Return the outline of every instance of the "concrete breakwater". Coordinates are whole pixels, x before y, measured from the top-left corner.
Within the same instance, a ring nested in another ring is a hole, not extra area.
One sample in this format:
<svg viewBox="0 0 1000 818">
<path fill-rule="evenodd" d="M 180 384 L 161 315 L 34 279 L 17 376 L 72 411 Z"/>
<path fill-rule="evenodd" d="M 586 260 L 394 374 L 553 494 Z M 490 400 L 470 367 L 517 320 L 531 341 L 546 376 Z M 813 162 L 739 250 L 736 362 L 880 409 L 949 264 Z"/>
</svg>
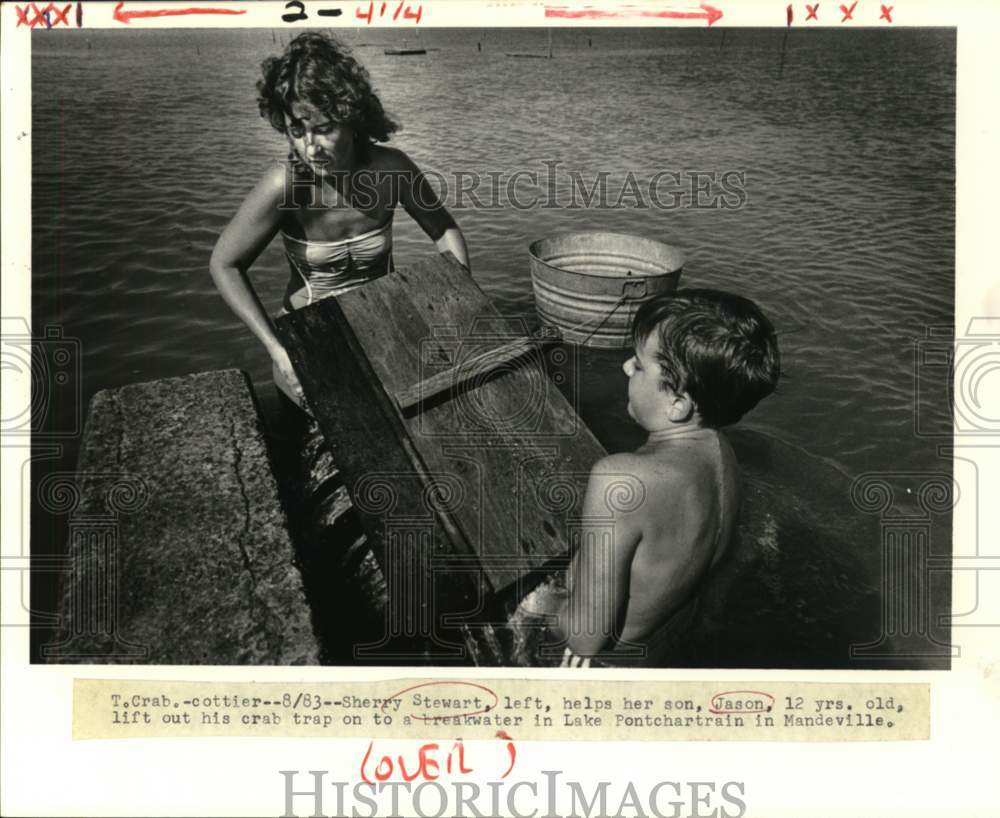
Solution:
<svg viewBox="0 0 1000 818">
<path fill-rule="evenodd" d="M 411 653 L 404 661 L 381 647 L 390 621 L 385 577 L 366 539 L 332 457 L 315 423 L 298 414 L 270 430 L 265 424 L 246 375 L 225 369 L 98 392 L 90 406 L 77 471 L 40 488 L 67 514 L 69 569 L 64 576 L 58 636 L 41 649 L 48 662 L 254 665 L 420 663 Z M 772 480 L 771 471 L 788 472 L 787 456 L 761 436 L 743 432 L 732 437 L 743 462 L 766 464 L 770 469 L 746 469 L 739 541 L 701 594 L 695 619 L 685 624 L 671 652 L 669 666 L 755 666 L 763 646 L 782 658 L 782 666 L 849 666 L 849 644 L 878 636 L 880 593 L 861 579 L 871 571 L 850 554 L 853 543 L 878 543 L 878 520 L 856 516 L 840 482 L 807 485 L 794 494 Z M 530 666 L 558 663 L 558 654 L 546 658 L 537 651 L 545 637 L 544 621 L 528 608 L 508 609 L 509 623 L 500 610 L 481 633 L 465 632 L 465 664 Z M 835 609 L 833 593 L 850 588 L 852 612 Z M 853 521 L 849 542 L 830 533 L 844 529 L 845 521 Z M 870 549 L 867 560 L 879 560 L 878 549 Z"/>
<path fill-rule="evenodd" d="M 169 664 L 316 664 L 325 650 L 312 620 L 289 522 L 274 473 L 258 408 L 247 376 L 236 370 L 223 370 L 127 386 L 98 393 L 90 404 L 75 480 L 65 480 L 62 489 L 69 518 L 69 570 L 64 580 L 58 638 L 42 649 L 47 661 L 138 662 Z"/>
</svg>

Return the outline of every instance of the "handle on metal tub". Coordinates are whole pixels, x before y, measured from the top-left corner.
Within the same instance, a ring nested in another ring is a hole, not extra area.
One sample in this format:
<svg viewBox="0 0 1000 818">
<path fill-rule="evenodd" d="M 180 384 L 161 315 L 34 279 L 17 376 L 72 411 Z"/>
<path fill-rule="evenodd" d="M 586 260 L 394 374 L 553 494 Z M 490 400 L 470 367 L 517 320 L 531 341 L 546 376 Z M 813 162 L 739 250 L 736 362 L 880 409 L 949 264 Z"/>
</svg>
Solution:
<svg viewBox="0 0 1000 818">
<path fill-rule="evenodd" d="M 624 282 L 622 289 L 622 295 L 624 299 L 640 299 L 646 297 L 647 293 L 647 282 L 645 278 L 638 280 L 629 280 Z"/>
</svg>

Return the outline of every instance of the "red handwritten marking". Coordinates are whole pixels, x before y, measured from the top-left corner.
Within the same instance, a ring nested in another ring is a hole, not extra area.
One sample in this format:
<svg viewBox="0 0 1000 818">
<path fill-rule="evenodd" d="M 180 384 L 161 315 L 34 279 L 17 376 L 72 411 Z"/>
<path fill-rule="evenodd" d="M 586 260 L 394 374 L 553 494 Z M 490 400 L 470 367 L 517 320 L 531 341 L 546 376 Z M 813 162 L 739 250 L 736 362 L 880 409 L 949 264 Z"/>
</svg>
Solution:
<svg viewBox="0 0 1000 818">
<path fill-rule="evenodd" d="M 361 779 L 366 783 L 370 785 L 375 783 L 368 779 L 365 773 L 366 764 L 371 754 L 373 747 L 373 739 L 369 744 L 361 763 L 360 774 Z"/>
<path fill-rule="evenodd" d="M 52 21 L 52 25 L 56 26 L 62 23 L 68 26 L 69 24 L 69 10 L 74 7 L 72 3 L 66 6 L 63 6 L 63 10 L 59 11 L 55 6 L 50 3 L 49 6 L 56 19 Z"/>
<path fill-rule="evenodd" d="M 388 701 L 399 698 L 404 694 L 420 688 L 443 685 L 456 685 L 468 687 L 473 687 L 486 692 L 493 698 L 493 704 L 487 706 L 483 709 L 467 712 L 449 713 L 449 718 L 453 718 L 490 712 L 498 703 L 498 697 L 496 693 L 487 687 L 472 682 L 457 680 L 436 680 L 415 685 L 400 691 L 388 697 L 386 702 L 381 707 L 384 713 Z M 412 718 L 427 721 L 433 721 L 436 716 L 425 716 L 413 715 Z"/>
<path fill-rule="evenodd" d="M 839 7 L 844 16 L 841 21 L 841 23 L 845 22 L 850 19 L 851 21 L 853 18 L 853 12 L 857 4 L 857 0 L 854 1 L 849 8 L 842 4 Z"/>
<path fill-rule="evenodd" d="M 76 25 L 78 28 L 82 27 L 83 21 L 83 2 L 78 2 L 76 5 Z"/>
<path fill-rule="evenodd" d="M 403 781 L 411 782 L 419 777 L 426 781 L 434 781 L 440 778 L 441 764 L 435 756 L 440 748 L 439 743 L 429 742 L 423 744 L 418 750 L 416 763 L 412 771 L 408 771 L 402 753 L 395 755 L 395 763 L 391 754 L 383 755 L 376 764 L 374 772 L 375 779 L 380 782 L 387 781 L 398 770 Z M 446 771 L 451 775 L 454 765 L 454 757 L 457 751 L 458 760 L 456 773 L 467 774 L 473 772 L 473 768 L 465 765 L 465 749 L 461 739 L 458 739 L 449 751 L 445 763 Z M 367 770 L 374 743 L 372 739 L 362 760 L 359 773 L 363 782 L 370 784 L 375 783 L 369 778 Z"/>
<path fill-rule="evenodd" d="M 197 7 L 174 9 L 159 9 L 123 11 L 124 0 L 116 5 L 113 14 L 113 19 L 123 23 L 128 24 L 134 19 L 201 14 L 241 15 L 246 11 L 242 9 L 232 9 Z"/>
<path fill-rule="evenodd" d="M 787 25 L 789 27 L 792 25 L 794 17 L 793 8 L 792 4 L 789 4 L 786 9 L 786 13 Z"/>
<path fill-rule="evenodd" d="M 428 753 L 439 748 L 437 743 L 426 743 L 419 748 L 416 769 L 411 773 L 407 772 L 402 754 L 397 755 L 397 762 L 403 781 L 410 782 L 421 776 L 426 780 L 435 780 L 439 777 L 437 773 L 439 766 L 437 761 L 428 757 Z M 375 779 L 380 782 L 386 781 L 393 775 L 396 766 L 390 755 L 385 755 L 377 762 L 374 772 Z M 374 741 L 370 741 L 360 767 L 360 777 L 365 783 L 373 784 L 367 773 L 367 764 L 372 752 Z"/>
<path fill-rule="evenodd" d="M 811 6 L 806 3 L 807 14 L 806 21 L 813 19 L 818 20 L 817 12 L 820 4 L 816 3 L 816 4 Z"/>
<path fill-rule="evenodd" d="M 750 714 L 771 712 L 774 702 L 774 697 L 765 692 L 749 690 L 734 690 L 721 692 L 712 696 L 709 712 L 717 715 L 730 714 Z M 756 709 L 745 708 L 739 709 L 727 709 L 718 707 L 717 700 L 723 697 L 736 695 L 737 694 L 748 694 L 752 696 L 762 697 L 761 705 L 764 699 L 769 700 L 770 704 Z"/>
<path fill-rule="evenodd" d="M 413 781 L 420 775 L 426 780 L 430 781 L 439 778 L 438 771 L 440 766 L 434 758 L 428 758 L 428 752 L 438 749 L 439 745 L 436 743 L 428 743 L 421 746 L 418 752 L 418 763 L 415 772 L 408 776 L 405 766 L 403 756 L 399 756 L 398 761 L 401 774 L 404 781 Z"/>
<path fill-rule="evenodd" d="M 33 30 L 36 26 L 44 25 L 48 30 L 61 22 L 68 26 L 69 24 L 67 16 L 72 4 L 66 6 L 60 11 L 52 2 L 40 10 L 35 2 L 24 6 L 16 6 L 17 20 L 16 27 L 26 26 Z M 27 14 L 30 9 L 34 13 L 33 17 L 29 22 Z M 54 13 L 55 21 L 50 18 Z"/>
<path fill-rule="evenodd" d="M 630 17 L 672 19 L 706 19 L 709 26 L 721 19 L 723 15 L 722 11 L 703 2 L 699 4 L 700 11 L 656 10 L 645 10 L 632 7 L 625 7 L 620 11 L 614 11 L 599 9 L 570 9 L 565 7 L 547 6 L 545 10 L 545 17 L 568 19 L 601 19 Z"/>
<path fill-rule="evenodd" d="M 503 730 L 498 730 L 495 734 L 497 738 L 503 739 L 507 741 L 507 749 L 510 759 L 510 763 L 507 769 L 500 777 L 502 779 L 506 778 L 514 768 L 517 754 L 514 740 Z"/>
<path fill-rule="evenodd" d="M 887 22 L 892 23 L 893 21 L 891 15 L 891 13 L 895 6 L 890 6 L 880 5 L 881 11 L 880 20 L 884 18 Z"/>
<path fill-rule="evenodd" d="M 375 774 L 377 779 L 380 781 L 385 781 L 392 774 L 393 768 L 392 762 L 390 756 L 384 756 L 376 768 Z M 383 766 L 387 764 L 388 765 L 387 769 Z"/>
<path fill-rule="evenodd" d="M 48 27 L 48 21 L 45 15 L 49 11 L 49 7 L 46 7 L 40 10 L 33 2 L 31 8 L 35 15 L 31 22 L 30 27 L 33 29 L 40 24 Z"/>
<path fill-rule="evenodd" d="M 456 747 L 458 751 L 458 773 L 465 774 L 472 772 L 472 767 L 465 767 L 465 754 L 463 742 L 459 737 L 448 755 L 446 767 L 448 774 L 452 772 L 453 755 Z"/>
</svg>

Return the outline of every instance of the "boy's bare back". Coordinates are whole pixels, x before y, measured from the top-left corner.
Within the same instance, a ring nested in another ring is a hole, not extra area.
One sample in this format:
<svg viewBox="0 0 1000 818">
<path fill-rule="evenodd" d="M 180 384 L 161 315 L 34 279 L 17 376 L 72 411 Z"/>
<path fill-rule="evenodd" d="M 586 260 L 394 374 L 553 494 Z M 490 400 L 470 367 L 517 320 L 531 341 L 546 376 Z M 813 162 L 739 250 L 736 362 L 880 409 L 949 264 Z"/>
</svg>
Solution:
<svg viewBox="0 0 1000 818">
<path fill-rule="evenodd" d="M 649 442 L 634 453 L 606 458 L 612 468 L 621 468 L 620 474 L 632 474 L 643 486 L 645 498 L 628 520 L 619 520 L 615 528 L 615 563 L 628 570 L 627 595 L 619 642 L 647 643 L 698 590 L 709 569 L 719 560 L 731 539 L 737 520 L 740 498 L 739 470 L 734 453 L 723 435 L 714 429 L 703 429 L 682 437 Z"/>
<path fill-rule="evenodd" d="M 735 455 L 719 428 L 735 422 L 774 390 L 781 370 L 774 328 L 754 303 L 742 297 L 713 290 L 686 290 L 655 297 L 638 308 L 633 325 L 634 354 L 622 366 L 627 379 L 628 415 L 648 433 L 647 442 L 635 452 L 606 456 L 592 469 L 583 508 L 583 535 L 569 573 L 569 594 L 558 615 L 558 627 L 574 655 L 586 657 L 636 646 L 648 649 L 649 658 L 659 662 L 667 658 L 651 655 L 667 647 L 681 612 L 698 594 L 713 565 L 719 561 L 734 535 L 740 504 L 740 477 Z"/>
</svg>

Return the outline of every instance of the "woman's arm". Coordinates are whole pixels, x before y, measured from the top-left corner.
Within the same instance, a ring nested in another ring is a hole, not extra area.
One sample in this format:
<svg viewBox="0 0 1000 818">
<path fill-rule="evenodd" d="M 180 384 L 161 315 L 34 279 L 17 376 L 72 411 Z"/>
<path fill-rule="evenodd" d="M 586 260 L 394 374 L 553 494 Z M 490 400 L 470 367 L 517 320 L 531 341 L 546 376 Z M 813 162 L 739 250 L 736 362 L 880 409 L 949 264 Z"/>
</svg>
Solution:
<svg viewBox="0 0 1000 818">
<path fill-rule="evenodd" d="M 246 273 L 255 260 L 278 232 L 280 217 L 279 205 L 284 194 L 284 169 L 279 165 L 267 172 L 246 197 L 235 215 L 217 240 L 209 264 L 211 275 L 224 300 L 268 350 L 281 346 L 274 332 L 270 321 L 250 283 Z"/>
<path fill-rule="evenodd" d="M 247 276 L 248 269 L 277 233 L 281 216 L 280 205 L 285 194 L 285 168 L 280 163 L 266 173 L 245 199 L 235 215 L 218 239 L 212 254 L 209 266 L 214 283 L 225 301 L 263 345 L 274 362 L 297 394 L 301 397 L 301 390 L 287 354 L 275 333 L 271 322 Z"/>
<path fill-rule="evenodd" d="M 456 226 L 447 230 L 435 243 L 437 248 L 441 254 L 449 253 L 453 254 L 458 261 L 467 271 L 471 272 L 467 246 L 463 235 L 460 229 Z"/>
<path fill-rule="evenodd" d="M 451 253 L 466 270 L 471 271 L 467 246 L 463 234 L 454 219 L 442 203 L 418 166 L 402 151 L 394 151 L 394 172 L 398 173 L 401 180 L 399 191 L 400 201 L 409 215 L 417 222 L 442 254 Z"/>
</svg>

